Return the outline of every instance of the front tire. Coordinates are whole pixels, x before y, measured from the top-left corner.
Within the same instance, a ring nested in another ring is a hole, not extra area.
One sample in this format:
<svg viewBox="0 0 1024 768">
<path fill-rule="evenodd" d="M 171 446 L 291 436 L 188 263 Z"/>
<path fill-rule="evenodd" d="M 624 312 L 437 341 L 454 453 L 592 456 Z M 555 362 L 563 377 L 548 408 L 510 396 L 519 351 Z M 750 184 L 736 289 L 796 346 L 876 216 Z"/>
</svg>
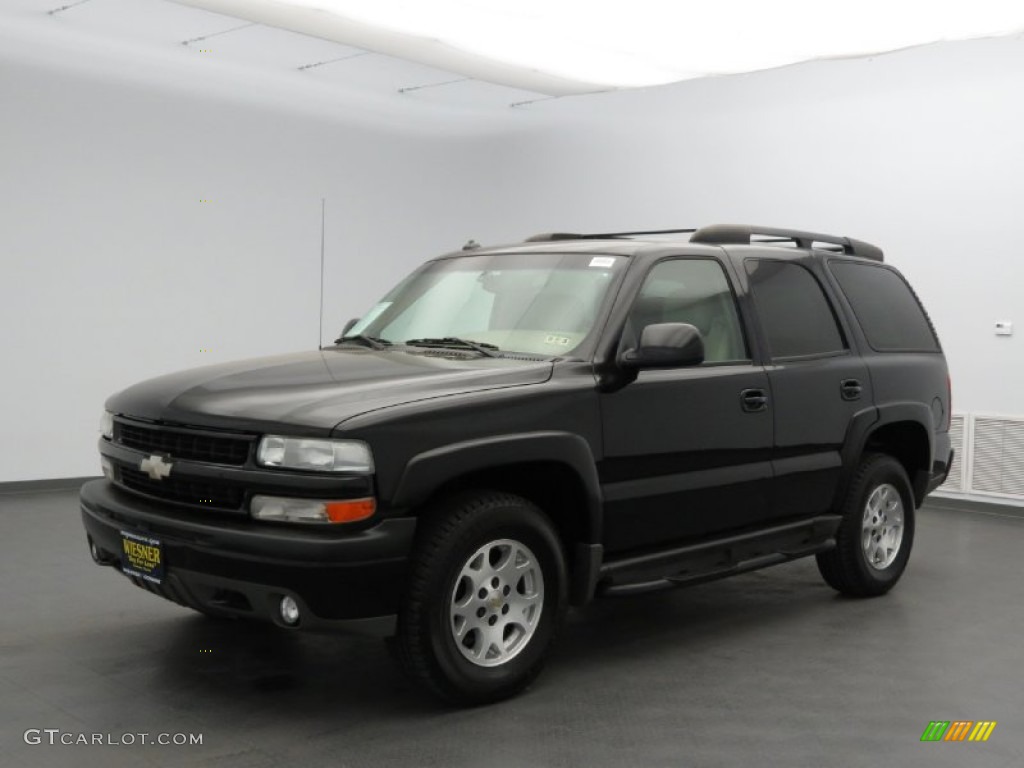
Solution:
<svg viewBox="0 0 1024 768">
<path fill-rule="evenodd" d="M 455 497 L 425 514 L 411 563 L 409 587 L 399 613 L 398 633 L 393 644 L 403 668 L 415 680 L 449 702 L 459 705 L 476 705 L 496 701 L 518 693 L 537 677 L 567 607 L 567 582 L 565 560 L 557 533 L 545 514 L 528 500 L 506 493 L 476 492 Z"/>
<path fill-rule="evenodd" d="M 842 594 L 859 597 L 870 597 L 886 593 L 897 583 L 907 565 L 913 541 L 915 526 L 915 507 L 913 493 L 904 467 L 893 457 L 883 454 L 868 454 L 863 459 L 848 489 L 842 512 L 842 521 L 837 532 L 835 549 L 817 555 L 818 569 L 827 583 Z"/>
</svg>

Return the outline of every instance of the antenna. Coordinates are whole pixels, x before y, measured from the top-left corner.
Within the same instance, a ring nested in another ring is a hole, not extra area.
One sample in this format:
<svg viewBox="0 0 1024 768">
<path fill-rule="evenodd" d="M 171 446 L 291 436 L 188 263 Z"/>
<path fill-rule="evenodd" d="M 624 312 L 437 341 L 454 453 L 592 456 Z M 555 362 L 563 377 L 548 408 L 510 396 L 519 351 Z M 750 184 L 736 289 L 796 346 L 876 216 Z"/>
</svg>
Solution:
<svg viewBox="0 0 1024 768">
<path fill-rule="evenodd" d="M 318 336 L 318 349 L 322 349 L 323 300 L 324 294 L 324 257 L 325 235 L 325 198 L 321 198 L 321 229 L 320 252 L 320 296 L 319 313 Z"/>
</svg>

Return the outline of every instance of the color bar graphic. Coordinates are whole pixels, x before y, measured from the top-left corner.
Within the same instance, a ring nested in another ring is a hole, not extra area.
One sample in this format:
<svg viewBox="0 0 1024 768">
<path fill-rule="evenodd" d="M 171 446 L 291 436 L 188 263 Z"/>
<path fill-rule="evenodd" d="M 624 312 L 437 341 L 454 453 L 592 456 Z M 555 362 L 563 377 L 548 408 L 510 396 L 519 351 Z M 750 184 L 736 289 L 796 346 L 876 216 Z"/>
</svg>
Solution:
<svg viewBox="0 0 1024 768">
<path fill-rule="evenodd" d="M 953 742 L 971 741 L 978 742 L 987 742 L 998 722 L 994 721 L 930 721 L 922 735 L 920 741 L 925 742 L 936 742 L 940 741 Z"/>
</svg>

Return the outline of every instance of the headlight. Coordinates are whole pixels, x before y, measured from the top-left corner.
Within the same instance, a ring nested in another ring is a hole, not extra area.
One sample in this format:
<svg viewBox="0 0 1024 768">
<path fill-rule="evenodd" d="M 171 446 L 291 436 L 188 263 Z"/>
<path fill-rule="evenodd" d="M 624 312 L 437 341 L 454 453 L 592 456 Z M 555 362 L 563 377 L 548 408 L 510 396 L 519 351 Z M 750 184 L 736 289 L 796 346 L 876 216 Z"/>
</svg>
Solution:
<svg viewBox="0 0 1024 768">
<path fill-rule="evenodd" d="M 295 438 L 269 435 L 262 438 L 259 445 L 257 456 L 258 463 L 263 466 L 271 467 L 329 472 L 341 472 L 372 473 L 374 469 L 372 455 L 368 445 L 360 441 Z"/>
<path fill-rule="evenodd" d="M 250 509 L 251 516 L 256 519 L 283 522 L 316 523 L 338 523 L 355 522 L 372 516 L 375 510 L 375 500 L 371 498 L 338 501 L 294 498 L 283 498 L 257 495 L 252 498 Z"/>
<path fill-rule="evenodd" d="M 108 439 L 112 439 L 113 433 L 113 414 L 108 411 L 104 411 L 101 417 L 100 426 L 100 431 L 103 437 Z"/>
</svg>

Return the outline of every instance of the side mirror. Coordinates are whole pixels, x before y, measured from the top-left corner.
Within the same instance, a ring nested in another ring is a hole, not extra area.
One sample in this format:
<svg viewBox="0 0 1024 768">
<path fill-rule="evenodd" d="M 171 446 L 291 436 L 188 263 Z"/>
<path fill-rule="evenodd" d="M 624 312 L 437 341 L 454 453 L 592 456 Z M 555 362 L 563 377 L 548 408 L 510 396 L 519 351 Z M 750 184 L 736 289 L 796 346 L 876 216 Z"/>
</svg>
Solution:
<svg viewBox="0 0 1024 768">
<path fill-rule="evenodd" d="M 638 347 L 624 351 L 619 358 L 619 362 L 622 367 L 630 369 L 685 367 L 701 364 L 704 359 L 704 343 L 699 330 L 693 325 L 682 323 L 662 323 L 645 326 L 642 331 Z"/>
<path fill-rule="evenodd" d="M 341 332 L 340 336 L 344 336 L 358 323 L 359 319 L 357 318 L 353 318 L 346 322 Z"/>
</svg>

